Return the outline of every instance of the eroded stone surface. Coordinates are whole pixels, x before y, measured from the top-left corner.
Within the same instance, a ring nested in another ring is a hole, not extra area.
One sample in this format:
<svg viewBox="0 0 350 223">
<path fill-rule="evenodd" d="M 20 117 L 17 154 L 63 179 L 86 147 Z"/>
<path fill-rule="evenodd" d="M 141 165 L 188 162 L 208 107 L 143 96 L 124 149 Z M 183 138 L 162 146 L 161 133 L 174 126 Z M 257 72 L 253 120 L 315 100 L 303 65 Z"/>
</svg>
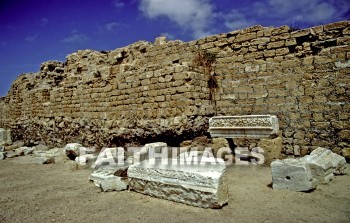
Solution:
<svg viewBox="0 0 350 223">
<path fill-rule="evenodd" d="M 6 158 L 6 152 L 0 152 L 0 160 L 2 160 Z"/>
<path fill-rule="evenodd" d="M 149 159 L 135 164 L 129 167 L 128 172 L 128 176 L 130 179 L 130 188 L 138 192 L 156 197 L 200 207 L 207 208 L 219 208 L 226 204 L 228 200 L 228 192 L 224 177 L 225 165 L 219 164 L 211 165 L 209 162 L 204 165 L 195 165 L 193 164 L 179 165 L 178 159 Z"/>
<path fill-rule="evenodd" d="M 273 184 L 273 189 L 281 190 L 302 191 L 308 191 L 316 188 L 318 184 L 318 180 L 313 178 L 311 170 L 308 164 L 305 160 L 299 159 L 286 159 L 284 160 L 276 160 L 271 163 L 271 169 Z"/>
</svg>

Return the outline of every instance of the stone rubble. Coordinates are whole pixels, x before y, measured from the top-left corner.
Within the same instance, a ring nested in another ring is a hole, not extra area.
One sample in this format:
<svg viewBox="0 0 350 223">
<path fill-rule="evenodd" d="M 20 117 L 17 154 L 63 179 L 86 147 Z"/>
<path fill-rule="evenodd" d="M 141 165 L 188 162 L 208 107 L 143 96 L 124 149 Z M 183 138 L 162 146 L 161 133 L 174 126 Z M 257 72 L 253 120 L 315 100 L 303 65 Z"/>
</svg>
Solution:
<svg viewBox="0 0 350 223">
<path fill-rule="evenodd" d="M 276 160 L 271 163 L 271 169 L 273 185 L 273 189 L 284 189 L 294 191 L 308 191 L 316 188 L 319 183 L 326 184 L 333 179 L 334 175 L 342 175 L 347 173 L 348 169 L 345 158 L 339 155 L 332 152 L 328 149 L 320 147 L 314 150 L 308 155 L 298 159 L 294 159 Z"/>
</svg>

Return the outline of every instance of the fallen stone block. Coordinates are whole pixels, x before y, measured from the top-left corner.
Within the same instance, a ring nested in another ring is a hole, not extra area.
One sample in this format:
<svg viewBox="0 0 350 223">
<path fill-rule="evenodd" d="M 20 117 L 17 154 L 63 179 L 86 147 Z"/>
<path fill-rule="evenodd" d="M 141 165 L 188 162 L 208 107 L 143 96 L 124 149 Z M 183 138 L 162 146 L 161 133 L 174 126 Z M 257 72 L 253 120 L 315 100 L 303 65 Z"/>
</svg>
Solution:
<svg viewBox="0 0 350 223">
<path fill-rule="evenodd" d="M 18 156 L 13 150 L 8 151 L 6 153 L 6 157 L 9 158 L 14 158 Z"/>
<path fill-rule="evenodd" d="M 82 145 L 78 143 L 70 143 L 66 145 L 64 150 L 65 150 L 67 157 L 68 157 L 72 160 L 75 160 L 76 157 L 80 155 L 80 147 L 82 147 Z"/>
<path fill-rule="evenodd" d="M 18 156 L 24 156 L 24 152 L 23 147 L 21 147 L 16 149 L 15 150 L 15 154 Z"/>
<path fill-rule="evenodd" d="M 22 141 L 18 141 L 14 142 L 12 145 L 6 146 L 5 147 L 5 151 L 9 151 L 14 150 L 20 147 L 23 147 L 24 146 L 24 142 Z"/>
<path fill-rule="evenodd" d="M 33 154 L 33 153 L 35 150 L 35 148 L 33 147 L 20 147 L 23 149 L 24 153 L 24 155 L 28 155 Z"/>
<path fill-rule="evenodd" d="M 347 173 L 347 169 L 346 160 L 345 158 L 335 153 L 328 149 L 320 147 L 317 148 L 310 153 L 310 157 L 320 157 L 317 159 L 321 159 L 321 158 L 325 159 L 330 160 L 333 171 L 334 174 L 338 175 L 342 175 Z"/>
<path fill-rule="evenodd" d="M 177 159 L 149 159 L 135 164 L 129 167 L 128 172 L 128 176 L 130 180 L 129 187 L 133 190 L 145 194 L 156 197 L 186 204 L 199 207 L 208 208 L 220 208 L 228 202 L 228 191 L 226 183 L 224 179 L 225 168 L 224 161 L 218 164 L 214 165 L 207 163 L 203 165 L 196 165 L 192 163 L 184 165 L 180 165 Z"/>
<path fill-rule="evenodd" d="M 127 177 L 127 170 L 128 166 L 122 165 L 110 165 L 108 166 L 102 166 L 93 172 L 90 176 L 90 180 L 94 182 L 95 186 L 100 187 L 102 191 L 106 192 L 109 191 L 119 191 L 126 190 L 128 187 L 129 180 Z"/>
<path fill-rule="evenodd" d="M 312 190 L 316 188 L 318 184 L 318 180 L 314 179 L 310 168 L 308 164 L 305 160 L 301 159 L 287 159 L 283 160 L 276 160 L 271 163 L 271 170 L 273 185 L 273 189 L 280 190 L 303 191 L 308 191 Z"/>
<path fill-rule="evenodd" d="M 311 170 L 312 176 L 317 179 L 320 183 L 325 184 L 329 182 L 334 176 L 333 174 L 334 170 L 332 162 L 331 157 L 324 153 L 325 154 L 315 155 L 308 155 L 302 158 L 306 161 L 309 166 Z"/>
<path fill-rule="evenodd" d="M 4 160 L 6 157 L 6 152 L 0 152 L 0 160 Z"/>
<path fill-rule="evenodd" d="M 349 164 L 350 160 L 350 148 L 345 148 L 343 149 L 342 150 L 342 155 L 346 160 Z"/>
<path fill-rule="evenodd" d="M 97 157 L 96 155 L 91 154 L 87 154 L 85 155 L 81 155 L 77 157 L 76 157 L 75 161 L 77 165 L 77 168 L 80 169 L 85 169 L 91 167 L 94 162 L 96 161 Z"/>
<path fill-rule="evenodd" d="M 50 148 L 47 146 L 42 144 L 38 144 L 40 145 L 36 145 L 35 148 L 34 146 L 35 150 L 40 151 L 48 151 Z"/>
<path fill-rule="evenodd" d="M 213 117 L 209 119 L 209 132 L 212 137 L 231 138 L 267 138 L 273 135 L 278 134 L 279 126 L 277 117 L 273 115 L 243 115 L 241 116 L 219 116 Z"/>
<path fill-rule="evenodd" d="M 53 157 L 49 157 L 42 156 L 38 157 L 35 157 L 34 159 L 34 163 L 39 164 L 51 164 L 55 163 L 55 161 Z"/>
</svg>

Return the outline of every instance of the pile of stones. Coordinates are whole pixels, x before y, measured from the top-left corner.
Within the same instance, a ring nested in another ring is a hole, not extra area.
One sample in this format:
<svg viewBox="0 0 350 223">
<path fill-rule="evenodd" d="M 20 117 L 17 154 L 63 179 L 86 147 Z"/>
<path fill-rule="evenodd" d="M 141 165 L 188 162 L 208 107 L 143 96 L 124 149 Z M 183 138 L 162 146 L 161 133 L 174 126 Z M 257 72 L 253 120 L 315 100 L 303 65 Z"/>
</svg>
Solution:
<svg viewBox="0 0 350 223">
<path fill-rule="evenodd" d="M 320 184 L 326 184 L 333 179 L 334 175 L 342 175 L 347 173 L 347 166 L 345 158 L 325 148 L 319 147 L 308 155 L 298 159 L 293 159 L 277 160 L 271 163 L 271 169 L 273 185 L 273 189 L 281 190 L 300 191 L 310 191 L 315 189 Z"/>
</svg>

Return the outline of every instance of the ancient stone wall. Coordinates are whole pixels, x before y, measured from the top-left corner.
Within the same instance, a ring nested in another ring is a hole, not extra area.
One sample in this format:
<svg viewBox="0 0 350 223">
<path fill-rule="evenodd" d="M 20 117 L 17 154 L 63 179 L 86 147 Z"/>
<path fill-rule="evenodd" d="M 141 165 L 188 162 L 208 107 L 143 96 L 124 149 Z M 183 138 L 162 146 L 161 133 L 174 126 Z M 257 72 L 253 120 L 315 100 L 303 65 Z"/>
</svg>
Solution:
<svg viewBox="0 0 350 223">
<path fill-rule="evenodd" d="M 189 42 L 158 40 L 153 44 L 141 41 L 126 47 L 106 52 L 84 50 L 68 55 L 65 63 L 51 61 L 43 63 L 38 73 L 21 75 L 13 84 L 7 96 L 0 101 L 0 127 L 10 127 L 14 134 L 14 139 L 39 140 L 54 145 L 58 145 L 74 141 L 94 145 L 118 145 L 137 141 L 142 143 L 158 139 L 174 145 L 181 140 L 205 133 L 208 128 L 208 119 L 215 115 L 234 115 L 267 114 L 276 115 L 279 119 L 284 148 L 284 153 L 293 155 L 307 152 L 311 148 L 319 146 L 327 147 L 338 153 L 341 148 L 350 146 L 349 98 L 350 68 L 350 24 L 348 20 L 336 23 L 294 31 L 286 26 L 276 28 L 256 26 Z M 204 68 L 193 63 L 199 51 L 217 55 L 212 72 L 218 84 L 217 88 L 208 87 L 208 75 Z"/>
</svg>

